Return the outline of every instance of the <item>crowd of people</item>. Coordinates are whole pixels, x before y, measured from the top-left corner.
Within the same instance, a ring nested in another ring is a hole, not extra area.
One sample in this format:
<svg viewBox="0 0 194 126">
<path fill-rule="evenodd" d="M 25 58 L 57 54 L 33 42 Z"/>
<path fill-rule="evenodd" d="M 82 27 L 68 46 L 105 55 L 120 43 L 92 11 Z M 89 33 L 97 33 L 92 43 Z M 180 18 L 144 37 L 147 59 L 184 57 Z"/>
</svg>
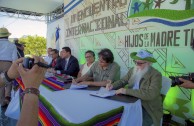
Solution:
<svg viewBox="0 0 194 126">
<path fill-rule="evenodd" d="M 51 67 L 48 69 L 44 68 L 36 64 L 29 70 L 25 69 L 22 65 L 24 54 L 24 46 L 18 43 L 18 39 L 14 40 L 15 44 L 11 43 L 7 38 L 12 34 L 5 28 L 0 28 L 0 74 L 0 103 L 2 107 L 8 105 L 11 99 L 12 80 L 20 76 L 25 86 L 24 94 L 24 100 L 20 118 L 17 125 L 23 125 L 27 124 L 38 125 L 38 103 L 39 87 L 46 71 L 56 74 L 64 74 L 72 76 L 77 78 L 73 80 L 73 83 L 78 84 L 83 84 L 95 86 L 104 86 L 108 90 L 116 90 L 116 94 L 122 94 L 136 97 L 141 99 L 142 112 L 143 118 L 143 126 L 149 126 L 153 124 L 156 126 L 160 125 L 160 121 L 162 117 L 162 99 L 160 93 L 162 86 L 162 76 L 160 72 L 156 69 L 152 67 L 152 64 L 157 62 L 152 53 L 146 50 L 141 50 L 137 52 L 132 52 L 130 55 L 131 59 L 133 59 L 135 66 L 129 70 L 127 74 L 120 79 L 120 66 L 114 60 L 114 56 L 111 50 L 107 48 L 101 50 L 98 54 L 98 59 L 99 60 L 95 61 L 95 53 L 91 50 L 86 51 L 85 54 L 86 63 L 79 67 L 79 63 L 77 58 L 73 56 L 69 47 L 63 47 L 60 52 L 56 49 L 48 48 L 47 51 L 47 56 L 43 58 L 35 56 L 33 57 L 35 63 L 41 62 L 46 63 Z M 194 82 L 180 78 L 180 79 L 184 83 L 179 86 L 186 88 L 194 89 Z"/>
</svg>

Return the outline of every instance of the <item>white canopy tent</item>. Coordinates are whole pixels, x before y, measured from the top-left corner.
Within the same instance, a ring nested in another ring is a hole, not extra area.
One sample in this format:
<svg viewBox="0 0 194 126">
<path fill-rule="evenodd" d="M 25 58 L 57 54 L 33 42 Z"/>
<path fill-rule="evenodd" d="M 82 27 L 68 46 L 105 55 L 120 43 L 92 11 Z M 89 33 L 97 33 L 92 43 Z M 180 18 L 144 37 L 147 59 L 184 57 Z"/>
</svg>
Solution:
<svg viewBox="0 0 194 126">
<path fill-rule="evenodd" d="M 0 0 L 0 7 L 10 8 L 18 10 L 29 11 L 33 12 L 42 13 L 44 14 L 49 13 L 51 12 L 64 3 L 64 0 Z"/>
<path fill-rule="evenodd" d="M 18 15 L 20 15 L 40 16 L 47 16 L 47 19 L 45 20 L 48 20 L 48 16 L 52 16 L 54 12 L 55 13 L 59 13 L 55 10 L 58 8 L 62 6 L 63 6 L 64 0 L 0 0 L 0 9 L 1 15 L 4 14 L 3 16 L 7 15 L 5 16 L 13 16 L 13 15 L 18 18 L 22 18 L 23 17 Z M 25 18 L 27 17 L 25 16 L 24 16 Z"/>
</svg>

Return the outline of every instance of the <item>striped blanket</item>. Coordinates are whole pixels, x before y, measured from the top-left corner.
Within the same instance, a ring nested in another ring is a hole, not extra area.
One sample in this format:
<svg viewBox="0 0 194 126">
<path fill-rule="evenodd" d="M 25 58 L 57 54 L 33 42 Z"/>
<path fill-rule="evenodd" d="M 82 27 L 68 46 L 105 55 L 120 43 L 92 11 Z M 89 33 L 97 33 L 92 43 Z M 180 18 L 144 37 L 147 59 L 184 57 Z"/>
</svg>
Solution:
<svg viewBox="0 0 194 126">
<path fill-rule="evenodd" d="M 62 87 L 65 85 L 63 82 L 60 82 L 56 80 L 58 78 L 54 77 L 50 77 L 48 78 L 47 78 L 43 80 L 41 85 L 48 89 L 48 90 L 55 91 L 63 90 L 66 89 Z M 21 78 L 17 78 L 15 83 L 16 87 L 18 84 L 19 86 L 23 91 L 24 89 L 25 88 Z"/>
<path fill-rule="evenodd" d="M 50 103 L 50 102 L 45 99 L 41 94 L 39 97 L 39 121 L 38 125 L 41 126 L 112 126 L 118 124 L 122 115 L 124 108 L 123 106 L 117 108 L 112 110 L 105 113 L 100 114 L 95 116 L 88 120 L 82 123 L 78 124 L 77 124 L 70 122 L 62 117 L 55 109 Z M 42 85 L 48 89 L 54 91 L 64 90 L 63 85 L 65 85 L 61 82 L 56 81 L 56 77 L 52 77 L 43 80 Z M 16 80 L 22 90 L 25 89 L 24 85 L 21 79 L 20 78 L 16 79 Z M 21 102 L 22 104 L 22 99 Z"/>
</svg>

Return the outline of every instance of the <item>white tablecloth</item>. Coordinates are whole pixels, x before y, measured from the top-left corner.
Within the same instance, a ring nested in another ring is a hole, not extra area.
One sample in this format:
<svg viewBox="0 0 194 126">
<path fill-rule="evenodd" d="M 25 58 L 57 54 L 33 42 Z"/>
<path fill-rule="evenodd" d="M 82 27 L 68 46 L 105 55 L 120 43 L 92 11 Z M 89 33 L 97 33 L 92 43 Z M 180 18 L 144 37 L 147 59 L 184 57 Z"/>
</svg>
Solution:
<svg viewBox="0 0 194 126">
<path fill-rule="evenodd" d="M 137 103 L 140 102 L 139 100 L 134 103 L 127 103 L 100 98 L 89 95 L 90 91 L 91 93 L 93 91 L 83 90 L 70 90 L 70 89 L 59 91 L 52 92 L 41 86 L 40 89 L 41 95 L 45 97 L 53 106 L 59 114 L 60 114 L 66 119 L 71 122 L 75 123 L 79 123 L 84 122 L 99 114 L 104 113 L 113 109 L 117 108 L 121 106 L 124 106 L 124 111 L 119 125 L 122 126 L 141 126 L 142 124 L 142 113 L 138 109 Z"/>
</svg>

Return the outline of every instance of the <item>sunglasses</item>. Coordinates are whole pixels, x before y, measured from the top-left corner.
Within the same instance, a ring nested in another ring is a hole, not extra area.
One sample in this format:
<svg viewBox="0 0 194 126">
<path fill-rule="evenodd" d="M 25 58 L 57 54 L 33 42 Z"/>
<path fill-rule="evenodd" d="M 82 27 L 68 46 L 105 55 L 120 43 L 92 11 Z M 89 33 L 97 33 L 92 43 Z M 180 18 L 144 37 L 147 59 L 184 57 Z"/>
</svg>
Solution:
<svg viewBox="0 0 194 126">
<path fill-rule="evenodd" d="M 146 63 L 148 62 L 138 62 L 134 60 L 132 61 L 137 65 L 141 65 Z"/>
</svg>

